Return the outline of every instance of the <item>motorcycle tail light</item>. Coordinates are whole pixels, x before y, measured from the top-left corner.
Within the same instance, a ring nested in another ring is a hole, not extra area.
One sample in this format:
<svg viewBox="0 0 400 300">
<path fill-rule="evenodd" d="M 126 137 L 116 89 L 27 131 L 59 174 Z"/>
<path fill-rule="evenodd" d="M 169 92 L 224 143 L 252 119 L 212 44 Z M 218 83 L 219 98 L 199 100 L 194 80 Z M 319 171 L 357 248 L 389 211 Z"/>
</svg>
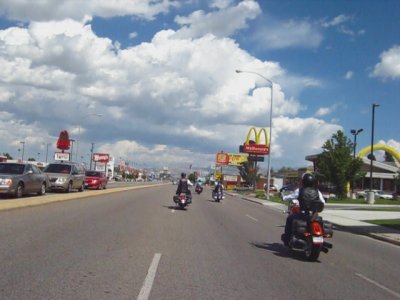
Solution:
<svg viewBox="0 0 400 300">
<path fill-rule="evenodd" d="M 291 210 L 293 214 L 299 214 L 300 212 L 300 207 L 298 206 L 293 206 L 291 209 Z"/>
<path fill-rule="evenodd" d="M 314 235 L 319 236 L 323 235 L 323 229 L 320 223 L 318 222 L 312 222 L 310 225 L 311 229 L 311 233 Z"/>
</svg>

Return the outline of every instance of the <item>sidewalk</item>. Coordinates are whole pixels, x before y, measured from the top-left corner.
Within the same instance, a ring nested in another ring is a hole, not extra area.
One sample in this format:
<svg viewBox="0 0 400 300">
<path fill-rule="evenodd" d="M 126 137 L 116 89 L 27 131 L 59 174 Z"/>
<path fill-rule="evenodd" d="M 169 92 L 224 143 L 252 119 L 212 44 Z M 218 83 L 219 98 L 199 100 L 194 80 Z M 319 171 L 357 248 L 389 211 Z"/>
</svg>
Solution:
<svg viewBox="0 0 400 300">
<path fill-rule="evenodd" d="M 397 219 L 400 219 L 400 211 L 389 211 L 369 210 L 365 210 L 369 205 L 343 204 L 333 204 L 327 203 L 324 210 L 320 214 L 324 219 L 332 223 L 341 230 L 352 232 L 352 233 L 364 235 L 400 246 L 400 231 L 391 228 L 368 223 L 363 221 L 368 220 Z M 245 196 L 230 192 L 229 194 L 236 197 L 270 207 L 277 210 L 284 211 L 287 209 L 287 205 L 257 198 L 250 196 Z M 375 205 L 372 207 L 388 207 L 388 205 Z M 389 206 L 390 207 L 400 207 L 399 205 Z"/>
</svg>

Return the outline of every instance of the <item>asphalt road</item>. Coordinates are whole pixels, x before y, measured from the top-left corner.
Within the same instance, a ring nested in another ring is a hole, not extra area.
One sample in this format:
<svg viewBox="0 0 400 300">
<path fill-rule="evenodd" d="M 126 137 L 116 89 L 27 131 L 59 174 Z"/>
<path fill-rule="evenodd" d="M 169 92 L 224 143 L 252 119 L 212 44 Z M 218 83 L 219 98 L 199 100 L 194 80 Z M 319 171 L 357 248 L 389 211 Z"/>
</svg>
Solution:
<svg viewBox="0 0 400 300">
<path fill-rule="evenodd" d="M 400 275 L 400 247 L 346 232 L 335 231 L 333 241 L 334 249 L 326 255 L 322 253 L 318 262 L 312 263 L 303 260 L 300 255 L 293 256 L 280 242 L 285 216 L 279 211 L 274 211 L 267 207 L 229 196 L 221 203 L 215 203 L 210 200 L 210 191 L 205 189 L 202 195 L 194 195 L 193 203 L 186 212 L 175 208 L 172 201 L 172 194 L 177 186 L 167 185 L 98 196 L 39 206 L 0 212 L 0 299 L 199 299 L 400 299 L 399 279 Z"/>
</svg>

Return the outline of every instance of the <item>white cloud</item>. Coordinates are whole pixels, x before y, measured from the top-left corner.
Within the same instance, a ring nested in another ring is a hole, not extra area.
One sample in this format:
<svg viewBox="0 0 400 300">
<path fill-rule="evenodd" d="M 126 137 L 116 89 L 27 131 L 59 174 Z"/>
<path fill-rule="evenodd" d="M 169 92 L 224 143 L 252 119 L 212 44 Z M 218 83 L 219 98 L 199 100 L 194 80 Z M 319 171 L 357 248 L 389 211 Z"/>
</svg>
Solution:
<svg viewBox="0 0 400 300">
<path fill-rule="evenodd" d="M 298 47 L 303 48 L 317 48 L 321 43 L 323 39 L 323 36 L 318 27 L 307 21 L 299 21 L 292 20 L 284 22 L 277 22 L 266 25 L 255 33 L 253 39 L 259 42 L 262 47 L 266 49 L 277 49 Z"/>
<path fill-rule="evenodd" d="M 242 49 L 233 39 L 212 34 L 201 34 L 192 15 L 187 19 L 187 32 L 193 37 L 181 39 L 182 31 L 164 30 L 157 33 L 150 42 L 127 48 L 121 49 L 109 39 L 98 37 L 92 30 L 89 17 L 82 21 L 67 19 L 61 21 L 33 22 L 25 28 L 10 28 L 0 31 L 0 103 L 1 107 L 0 144 L 14 156 L 19 142 L 25 139 L 27 150 L 33 153 L 43 150 L 43 143 L 50 142 L 54 145 L 59 132 L 66 128 L 75 139 L 79 139 L 79 148 L 83 156 L 88 153 L 92 142 L 102 151 L 108 151 L 114 156 L 149 162 L 155 165 L 187 164 L 197 161 L 204 165 L 211 165 L 217 151 L 237 152 L 239 145 L 243 143 L 248 130 L 252 126 L 267 127 L 270 112 L 271 88 L 265 80 L 254 74 L 236 74 L 235 69 L 254 70 L 273 81 L 273 115 L 272 156 L 275 163 L 300 165 L 304 160 L 304 156 L 317 148 L 339 127 L 316 119 L 293 119 L 303 108 L 295 96 L 306 88 L 322 85 L 318 80 L 306 77 L 294 76 L 274 61 L 261 61 Z M 227 6 L 227 13 L 247 12 L 242 21 L 258 13 L 255 1 L 244 1 L 233 7 Z M 240 22 L 224 29 L 225 34 L 229 34 L 242 27 Z M 221 10 L 202 17 L 213 21 L 215 16 L 225 17 Z M 103 114 L 102 118 L 88 118 L 90 112 Z M 221 7 L 223 2 L 213 2 Z M 216 23 L 209 28 L 213 31 Z"/>
<path fill-rule="evenodd" d="M 344 77 L 347 81 L 348 80 L 352 79 L 354 74 L 353 71 L 350 71 L 346 72 L 346 73 Z"/>
<path fill-rule="evenodd" d="M 61 20 L 68 18 L 80 21 L 84 19 L 87 15 L 94 15 L 107 18 L 117 16 L 125 16 L 134 15 L 146 19 L 152 19 L 158 14 L 168 12 L 170 8 L 179 5 L 179 1 L 173 0 L 121 0 L 117 1 L 101 0 L 90 0 L 80 1 L 78 6 L 76 0 L 65 0 L 61 1 L 43 0 L 39 1 L 23 0 L 16 1 L 12 0 L 3 0 L 0 9 L 0 15 L 5 15 L 10 19 L 25 21 L 38 21 Z"/>
<path fill-rule="evenodd" d="M 321 117 L 326 115 L 331 114 L 334 109 L 333 107 L 321 107 L 323 108 L 319 108 L 315 114 L 316 117 Z"/>
<path fill-rule="evenodd" d="M 400 78 L 400 46 L 395 45 L 388 50 L 383 52 L 380 56 L 381 60 L 378 64 L 376 64 L 372 73 L 370 73 L 370 76 L 375 77 L 387 78 L 396 79 Z"/>
<path fill-rule="evenodd" d="M 353 19 L 353 17 L 349 16 L 347 16 L 342 14 L 335 17 L 331 20 L 323 20 L 321 23 L 322 26 L 327 28 L 330 27 L 335 27 L 344 23 L 348 21 Z"/>
<path fill-rule="evenodd" d="M 229 3 L 222 2 L 214 3 L 215 6 L 223 9 L 207 13 L 201 10 L 191 13 L 188 17 L 184 16 L 177 16 L 174 21 L 181 26 L 183 27 L 176 32 L 176 37 L 181 38 L 196 38 L 210 33 L 218 37 L 223 37 L 230 36 L 240 29 L 247 27 L 246 23 L 248 19 L 253 19 L 262 12 L 259 5 L 256 1 L 248 0 L 239 2 L 236 6 L 226 7 Z"/>
</svg>

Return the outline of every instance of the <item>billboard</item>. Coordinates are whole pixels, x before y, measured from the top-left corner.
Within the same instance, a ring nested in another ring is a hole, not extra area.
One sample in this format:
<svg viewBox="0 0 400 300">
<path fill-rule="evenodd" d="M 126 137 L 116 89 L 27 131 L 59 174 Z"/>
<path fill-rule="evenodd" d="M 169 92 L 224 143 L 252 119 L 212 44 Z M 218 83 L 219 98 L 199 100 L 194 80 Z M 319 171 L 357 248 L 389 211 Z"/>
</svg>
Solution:
<svg viewBox="0 0 400 300">
<path fill-rule="evenodd" d="M 248 159 L 248 158 L 247 154 L 240 154 L 230 153 L 220 152 L 216 154 L 216 164 L 221 165 L 238 166 L 242 163 L 246 162 Z"/>
<path fill-rule="evenodd" d="M 97 153 L 93 153 L 93 161 L 96 162 L 100 162 L 105 163 L 109 162 L 110 159 L 109 154 Z"/>
</svg>

